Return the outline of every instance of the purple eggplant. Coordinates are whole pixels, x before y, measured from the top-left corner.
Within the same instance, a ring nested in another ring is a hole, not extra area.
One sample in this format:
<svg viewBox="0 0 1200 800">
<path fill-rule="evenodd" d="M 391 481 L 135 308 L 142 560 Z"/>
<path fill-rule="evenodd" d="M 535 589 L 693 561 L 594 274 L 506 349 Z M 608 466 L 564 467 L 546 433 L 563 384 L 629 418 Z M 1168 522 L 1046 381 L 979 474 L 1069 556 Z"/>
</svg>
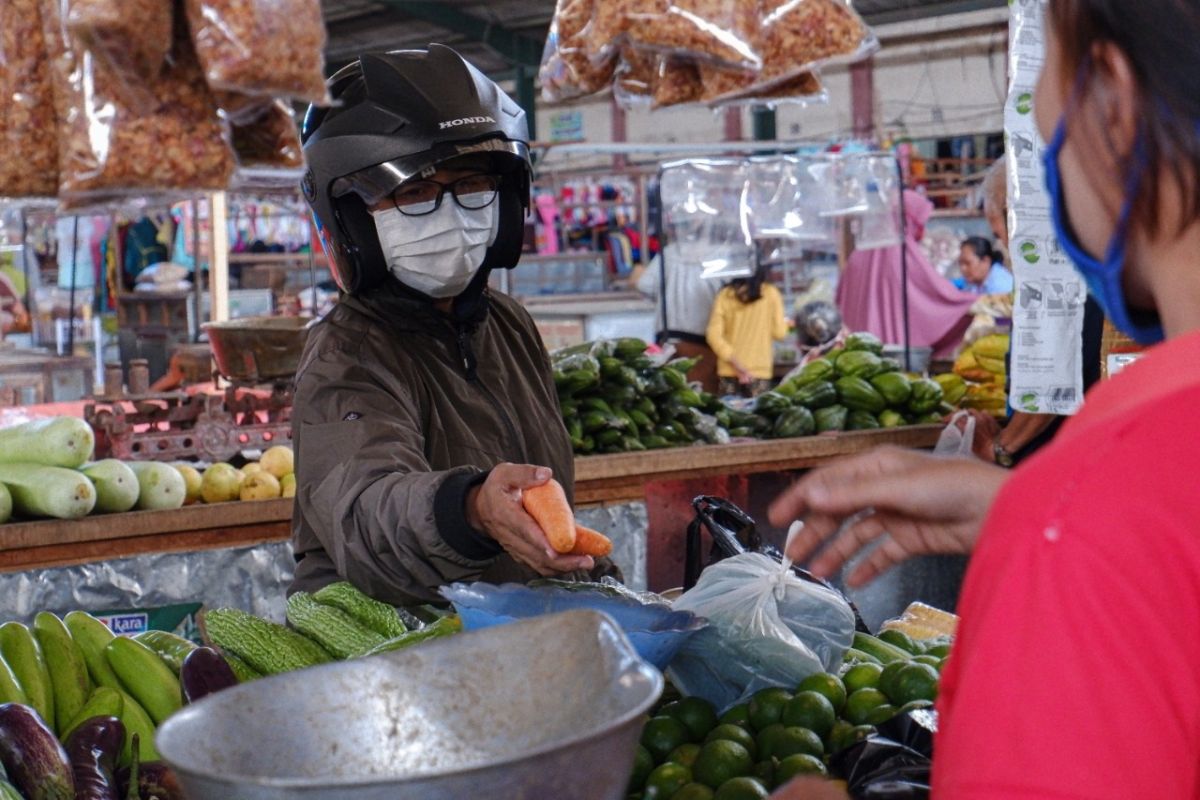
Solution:
<svg viewBox="0 0 1200 800">
<path fill-rule="evenodd" d="M 136 792 L 131 784 L 133 777 L 129 768 L 122 769 L 119 775 L 121 784 L 128 787 L 127 798 L 141 800 L 187 800 L 175 774 L 163 761 L 150 761 L 139 765 L 136 781 Z"/>
<path fill-rule="evenodd" d="M 117 717 L 102 717 L 90 718 L 83 723 L 67 738 L 66 751 L 72 766 L 75 783 L 75 800 L 120 800 L 115 773 L 117 759 L 122 751 L 125 735 L 125 727 Z"/>
<path fill-rule="evenodd" d="M 185 702 L 194 703 L 203 697 L 215 692 L 238 685 L 238 680 L 234 672 L 221 654 L 209 647 L 198 647 L 189 653 L 183 660 L 180 677 Z"/>
<path fill-rule="evenodd" d="M 75 790 L 72 769 L 67 755 L 53 732 L 31 707 L 14 703 L 0 704 L 0 761 L 10 780 L 29 800 L 74 800 Z"/>
</svg>

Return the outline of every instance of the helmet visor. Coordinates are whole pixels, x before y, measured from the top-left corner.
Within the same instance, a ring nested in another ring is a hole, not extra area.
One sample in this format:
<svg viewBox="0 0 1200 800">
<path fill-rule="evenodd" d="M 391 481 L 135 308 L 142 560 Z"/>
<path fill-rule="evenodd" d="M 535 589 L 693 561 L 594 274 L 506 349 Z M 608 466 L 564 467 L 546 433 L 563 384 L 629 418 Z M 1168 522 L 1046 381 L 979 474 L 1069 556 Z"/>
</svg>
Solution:
<svg viewBox="0 0 1200 800">
<path fill-rule="evenodd" d="M 480 154 L 514 157 L 528 163 L 529 159 L 528 146 L 524 143 L 495 138 L 469 144 L 455 143 L 440 145 L 427 151 L 378 164 L 334 180 L 331 187 L 332 195 L 336 198 L 352 193 L 356 194 L 369 206 L 379 203 L 391 196 L 400 185 L 415 178 L 431 176 L 438 166 L 446 161 L 465 155 Z"/>
</svg>

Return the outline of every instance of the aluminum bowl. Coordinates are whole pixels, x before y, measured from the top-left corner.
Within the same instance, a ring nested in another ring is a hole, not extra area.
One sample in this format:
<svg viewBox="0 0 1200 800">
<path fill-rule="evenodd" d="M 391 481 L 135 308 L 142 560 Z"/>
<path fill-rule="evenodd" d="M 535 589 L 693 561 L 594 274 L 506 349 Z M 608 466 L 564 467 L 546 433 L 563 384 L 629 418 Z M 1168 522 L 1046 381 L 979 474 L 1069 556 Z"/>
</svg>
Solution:
<svg viewBox="0 0 1200 800">
<path fill-rule="evenodd" d="M 485 797 L 489 800 L 565 798 L 623 799 L 645 712 L 662 692 L 663 678 L 657 670 L 640 659 L 618 625 L 608 615 L 581 609 L 429 642 L 412 649 L 264 678 L 217 693 L 173 715 L 160 727 L 155 740 L 161 755 L 177 773 L 189 800 L 289 800 L 296 797 L 329 800 L 440 800 Z"/>
</svg>

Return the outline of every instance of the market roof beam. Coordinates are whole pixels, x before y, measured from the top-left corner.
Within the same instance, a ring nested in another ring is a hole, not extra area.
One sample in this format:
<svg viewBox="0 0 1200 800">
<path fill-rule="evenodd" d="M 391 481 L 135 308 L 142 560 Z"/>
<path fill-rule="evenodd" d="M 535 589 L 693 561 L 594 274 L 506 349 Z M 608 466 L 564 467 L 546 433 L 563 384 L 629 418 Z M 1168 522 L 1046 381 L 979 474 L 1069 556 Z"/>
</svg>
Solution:
<svg viewBox="0 0 1200 800">
<path fill-rule="evenodd" d="M 868 10 L 863 12 L 864 19 L 871 25 L 880 25 L 982 10 L 1005 7 L 1007 0 L 933 0 L 929 2 L 915 2 L 911 1 L 905 4 L 897 4 L 886 10 L 872 12 Z"/>
<path fill-rule="evenodd" d="M 463 13 L 443 3 L 424 0 L 382 0 L 389 6 L 399 11 L 409 18 L 436 25 L 485 45 L 515 65 L 523 65 L 537 68 L 540 64 L 544 45 L 543 41 L 517 32 L 489 20 Z"/>
</svg>

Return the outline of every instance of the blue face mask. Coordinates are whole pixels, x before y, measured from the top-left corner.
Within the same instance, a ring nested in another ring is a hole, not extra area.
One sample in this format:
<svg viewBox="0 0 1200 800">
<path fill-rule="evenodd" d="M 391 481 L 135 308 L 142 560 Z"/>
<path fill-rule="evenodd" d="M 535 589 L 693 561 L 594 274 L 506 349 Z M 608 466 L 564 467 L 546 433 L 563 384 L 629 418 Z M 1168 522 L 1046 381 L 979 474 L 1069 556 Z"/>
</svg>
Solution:
<svg viewBox="0 0 1200 800">
<path fill-rule="evenodd" d="M 1126 189 L 1125 198 L 1117 225 L 1102 262 L 1089 254 L 1078 241 L 1069 223 L 1062 183 L 1059 161 L 1067 136 L 1066 117 L 1058 125 L 1052 141 L 1044 153 L 1045 182 L 1051 197 L 1053 222 L 1057 236 L 1063 248 L 1085 280 L 1090 292 L 1114 326 L 1140 344 L 1149 345 L 1160 342 L 1165 338 L 1161 323 L 1135 322 L 1126 300 L 1122 283 L 1122 274 L 1126 259 L 1131 215 L 1141 176 L 1143 159 L 1139 157 Z"/>
</svg>

